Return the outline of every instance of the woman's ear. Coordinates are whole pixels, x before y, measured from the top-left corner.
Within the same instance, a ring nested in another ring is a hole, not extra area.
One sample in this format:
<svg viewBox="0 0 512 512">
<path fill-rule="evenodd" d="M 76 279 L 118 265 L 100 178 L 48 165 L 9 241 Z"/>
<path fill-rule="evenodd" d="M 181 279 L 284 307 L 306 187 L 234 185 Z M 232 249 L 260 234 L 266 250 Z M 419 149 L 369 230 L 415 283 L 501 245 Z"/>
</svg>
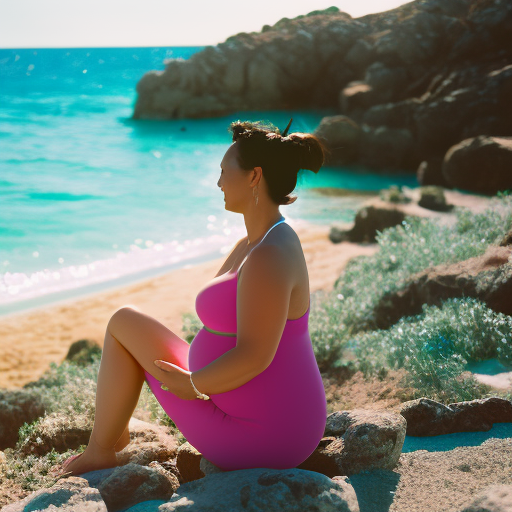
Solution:
<svg viewBox="0 0 512 512">
<path fill-rule="evenodd" d="M 254 169 L 253 169 L 256 173 L 253 179 L 254 182 L 256 179 L 256 183 L 259 183 L 261 179 L 262 173 L 262 167 L 257 166 L 259 167 L 254 167 Z"/>
</svg>

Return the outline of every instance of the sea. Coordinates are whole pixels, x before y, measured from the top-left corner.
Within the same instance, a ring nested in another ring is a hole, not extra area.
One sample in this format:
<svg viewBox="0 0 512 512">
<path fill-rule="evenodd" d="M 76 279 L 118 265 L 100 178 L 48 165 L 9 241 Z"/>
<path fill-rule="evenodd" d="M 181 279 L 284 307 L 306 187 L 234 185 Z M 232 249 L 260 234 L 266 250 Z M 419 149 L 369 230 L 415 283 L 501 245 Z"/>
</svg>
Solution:
<svg viewBox="0 0 512 512">
<path fill-rule="evenodd" d="M 149 70 L 163 70 L 168 59 L 187 59 L 205 47 L 185 47 L 0 49 L 0 315 L 11 314 L 93 293 L 220 257 L 230 251 L 234 243 L 246 234 L 243 216 L 226 210 L 222 192 L 217 185 L 222 157 L 231 143 L 229 124 L 236 120 L 266 120 L 283 129 L 293 116 L 291 131 L 313 132 L 324 116 L 338 114 L 333 110 L 235 112 L 224 117 L 174 120 L 135 120 L 131 118 L 137 97 L 136 84 Z M 295 192 L 299 198 L 293 205 L 281 207 L 281 212 L 292 227 L 304 222 L 316 224 L 345 223 L 352 221 L 361 200 L 360 192 L 378 191 L 391 185 L 418 186 L 415 176 L 396 173 L 388 175 L 349 168 L 331 168 L 325 165 L 318 174 L 301 170 Z M 355 194 L 342 197 L 321 194 L 325 187 L 347 189 Z"/>
</svg>

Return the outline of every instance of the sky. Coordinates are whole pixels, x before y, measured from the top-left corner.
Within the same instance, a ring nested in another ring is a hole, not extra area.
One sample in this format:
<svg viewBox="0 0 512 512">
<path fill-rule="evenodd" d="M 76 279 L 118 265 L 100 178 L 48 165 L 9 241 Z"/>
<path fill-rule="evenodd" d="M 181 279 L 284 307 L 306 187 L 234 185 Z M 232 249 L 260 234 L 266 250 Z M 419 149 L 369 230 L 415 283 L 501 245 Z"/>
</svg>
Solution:
<svg viewBox="0 0 512 512">
<path fill-rule="evenodd" d="M 215 45 L 240 32 L 259 32 L 265 24 L 272 25 L 285 16 L 290 18 L 316 10 L 334 6 L 356 18 L 370 13 L 386 11 L 408 2 L 400 0 L 236 0 L 131 0 L 0 0 L 0 48 L 132 47 L 193 46 Z"/>
</svg>

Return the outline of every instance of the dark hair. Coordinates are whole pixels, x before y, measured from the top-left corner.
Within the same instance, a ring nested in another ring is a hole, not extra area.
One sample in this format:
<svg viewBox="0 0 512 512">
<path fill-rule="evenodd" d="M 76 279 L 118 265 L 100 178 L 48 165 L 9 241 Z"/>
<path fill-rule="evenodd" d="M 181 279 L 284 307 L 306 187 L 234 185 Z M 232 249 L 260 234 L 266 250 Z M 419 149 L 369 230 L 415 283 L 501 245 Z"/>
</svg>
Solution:
<svg viewBox="0 0 512 512">
<path fill-rule="evenodd" d="M 257 166 L 261 166 L 268 188 L 271 199 L 278 205 L 289 205 L 296 201 L 297 196 L 288 195 L 295 189 L 297 182 L 297 176 L 300 169 L 306 169 L 317 173 L 323 164 L 327 150 L 321 141 L 312 134 L 296 132 L 283 137 L 279 129 L 270 123 L 242 121 L 235 121 L 230 124 L 228 131 L 233 132 L 233 142 L 237 143 L 239 166 L 245 170 L 251 170 Z"/>
</svg>

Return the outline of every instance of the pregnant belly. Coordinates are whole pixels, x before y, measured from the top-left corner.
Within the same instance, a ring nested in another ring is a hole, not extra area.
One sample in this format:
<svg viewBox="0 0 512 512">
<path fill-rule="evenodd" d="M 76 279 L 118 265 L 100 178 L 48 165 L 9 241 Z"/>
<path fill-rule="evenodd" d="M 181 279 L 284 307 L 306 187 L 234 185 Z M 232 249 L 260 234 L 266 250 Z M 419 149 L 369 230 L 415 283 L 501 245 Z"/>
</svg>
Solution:
<svg viewBox="0 0 512 512">
<path fill-rule="evenodd" d="M 302 425 L 310 423 L 325 423 L 326 413 L 325 393 L 322 380 L 311 345 L 308 331 L 299 336 L 284 333 L 272 362 L 264 371 L 238 388 L 219 394 L 210 394 L 210 398 L 222 411 L 231 416 L 251 421 L 274 423 L 281 418 L 284 424 L 288 425 L 293 418 L 300 419 Z M 201 329 L 192 342 L 189 353 L 189 371 L 196 371 L 206 366 L 236 346 L 236 337 L 223 336 Z"/>
<path fill-rule="evenodd" d="M 196 371 L 206 366 L 236 346 L 236 336 L 231 337 L 215 334 L 203 328 L 196 335 L 191 343 L 189 350 L 188 362 L 190 371 Z"/>
</svg>

